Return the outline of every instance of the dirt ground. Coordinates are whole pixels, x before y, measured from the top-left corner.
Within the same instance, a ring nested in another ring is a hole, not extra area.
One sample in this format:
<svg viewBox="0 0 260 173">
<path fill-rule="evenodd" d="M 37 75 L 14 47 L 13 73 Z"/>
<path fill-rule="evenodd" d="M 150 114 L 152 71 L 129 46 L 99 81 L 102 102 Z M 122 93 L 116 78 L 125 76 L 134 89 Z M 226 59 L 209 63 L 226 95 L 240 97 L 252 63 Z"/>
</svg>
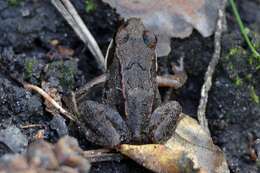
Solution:
<svg viewBox="0 0 260 173">
<path fill-rule="evenodd" d="M 62 96 L 83 85 L 88 81 L 101 74 L 92 56 L 85 46 L 78 38 L 70 27 L 48 0 L 17 0 L 15 5 L 8 0 L 0 0 L 0 64 L 6 68 L 0 72 L 0 141 L 2 130 L 15 126 L 23 133 L 10 134 L 21 140 L 20 146 L 16 145 L 11 148 L 0 142 L 0 156 L 10 152 L 23 152 L 39 130 L 44 130 L 44 138 L 51 142 L 56 142 L 59 137 L 68 134 L 77 138 L 83 149 L 90 149 L 98 147 L 87 141 L 74 125 L 64 124 L 64 118 L 55 119 L 50 113 L 46 112 L 43 99 L 37 94 L 26 91 L 21 85 L 12 79 L 9 75 L 14 75 L 30 83 L 40 86 L 44 80 L 52 87 L 56 88 Z M 209 100 L 207 112 L 211 133 L 214 141 L 225 153 L 232 173 L 255 173 L 260 172 L 260 160 L 253 157 L 252 151 L 260 155 L 260 144 L 256 145 L 255 141 L 260 138 L 260 105 L 259 101 L 260 91 L 260 71 L 256 69 L 259 64 L 252 56 L 248 48 L 240 34 L 238 26 L 228 6 L 227 11 L 227 22 L 228 30 L 223 34 L 222 45 L 222 56 L 213 79 L 213 87 L 209 94 Z M 214 51 L 213 42 L 213 37 L 205 38 L 195 31 L 190 37 L 185 39 L 172 39 L 172 51 L 170 55 L 159 59 L 159 73 L 169 73 L 171 63 L 184 56 L 185 68 L 188 74 L 188 80 L 184 87 L 170 93 L 170 98 L 179 101 L 183 107 L 183 112 L 195 117 L 200 97 L 200 89 L 202 85 L 205 71 Z M 104 54 L 110 41 L 118 27 L 119 16 L 107 5 L 98 0 L 94 1 L 97 8 L 92 12 L 87 13 L 85 9 L 84 0 L 74 0 L 73 3 L 96 39 Z M 250 30 L 250 35 L 254 43 L 260 48 L 260 0 L 237 0 L 238 7 L 243 21 Z M 105 162 L 92 165 L 91 172 L 123 173 L 132 172 L 150 172 L 131 161 L 125 160 L 121 162 Z M 72 57 L 62 53 L 52 44 L 53 40 L 57 40 L 62 48 L 70 49 L 75 52 Z M 40 124 L 40 127 L 28 128 L 22 127 L 29 124 Z M 91 94 L 91 98 L 98 99 L 99 94 Z M 165 88 L 161 90 L 163 96 L 167 93 Z"/>
</svg>

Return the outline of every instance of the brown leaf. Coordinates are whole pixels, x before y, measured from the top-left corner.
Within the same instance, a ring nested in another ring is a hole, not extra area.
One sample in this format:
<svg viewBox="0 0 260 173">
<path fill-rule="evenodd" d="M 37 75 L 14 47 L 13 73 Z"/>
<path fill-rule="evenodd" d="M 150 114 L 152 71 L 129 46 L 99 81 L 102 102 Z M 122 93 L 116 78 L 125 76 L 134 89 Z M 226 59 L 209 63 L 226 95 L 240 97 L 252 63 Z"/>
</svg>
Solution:
<svg viewBox="0 0 260 173">
<path fill-rule="evenodd" d="M 185 172 L 200 173 L 230 173 L 223 153 L 217 146 L 213 144 L 211 137 L 203 129 L 196 120 L 188 116 L 189 115 L 182 114 L 181 118 L 172 137 L 164 144 L 133 145 L 124 144 L 119 147 L 119 151 L 129 157 L 141 164 L 145 167 L 156 172 L 161 173 L 181 173 Z"/>
<path fill-rule="evenodd" d="M 192 166 L 194 165 L 191 159 L 187 157 L 187 154 L 182 150 L 172 150 L 166 146 L 165 145 L 157 144 L 138 145 L 134 145 L 122 144 L 118 149 L 121 153 L 129 157 L 145 167 L 155 172 L 162 173 L 181 173 L 185 171 L 188 173 L 202 173 L 197 169 Z"/>
<path fill-rule="evenodd" d="M 220 7 L 220 3 L 224 0 L 158 0 L 102 0 L 107 3 L 112 7 L 116 8 L 117 12 L 124 18 L 137 17 L 142 19 L 144 23 L 148 30 L 152 30 L 158 37 L 157 52 L 158 56 L 163 56 L 167 55 L 170 51 L 170 38 L 173 37 L 183 38 L 188 37 L 192 32 L 193 27 L 197 30 L 205 37 L 212 35 L 214 30 L 218 14 L 218 8 Z"/>
<path fill-rule="evenodd" d="M 60 43 L 60 41 L 56 39 L 54 39 L 50 41 L 50 44 L 53 46 L 58 46 Z"/>
<path fill-rule="evenodd" d="M 35 141 L 36 140 L 44 139 L 45 130 L 41 129 L 43 130 L 38 130 L 34 137 Z"/>
<path fill-rule="evenodd" d="M 73 56 L 74 54 L 74 50 L 70 48 L 62 46 L 58 46 L 57 48 L 59 53 L 64 56 Z"/>
</svg>

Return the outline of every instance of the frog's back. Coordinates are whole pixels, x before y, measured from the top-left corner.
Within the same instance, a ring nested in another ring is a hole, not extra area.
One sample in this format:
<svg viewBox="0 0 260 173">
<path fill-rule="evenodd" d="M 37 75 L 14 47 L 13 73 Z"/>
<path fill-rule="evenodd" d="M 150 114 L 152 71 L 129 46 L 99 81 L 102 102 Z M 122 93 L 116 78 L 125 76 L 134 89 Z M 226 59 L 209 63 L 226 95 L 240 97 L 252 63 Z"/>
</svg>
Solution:
<svg viewBox="0 0 260 173">
<path fill-rule="evenodd" d="M 134 140 L 138 141 L 142 141 L 141 136 L 147 136 L 143 133 L 147 133 L 147 129 L 149 118 L 153 110 L 154 106 L 155 99 L 158 92 L 156 80 L 156 62 L 155 47 L 150 47 L 146 42 L 156 41 L 155 37 L 151 32 L 152 36 L 147 34 L 143 25 L 139 19 L 133 19 L 129 20 L 127 25 L 119 31 L 116 37 L 116 46 L 115 55 L 119 62 L 120 66 L 121 82 L 122 94 L 125 101 L 124 104 L 124 112 L 126 121 L 133 134 Z"/>
</svg>

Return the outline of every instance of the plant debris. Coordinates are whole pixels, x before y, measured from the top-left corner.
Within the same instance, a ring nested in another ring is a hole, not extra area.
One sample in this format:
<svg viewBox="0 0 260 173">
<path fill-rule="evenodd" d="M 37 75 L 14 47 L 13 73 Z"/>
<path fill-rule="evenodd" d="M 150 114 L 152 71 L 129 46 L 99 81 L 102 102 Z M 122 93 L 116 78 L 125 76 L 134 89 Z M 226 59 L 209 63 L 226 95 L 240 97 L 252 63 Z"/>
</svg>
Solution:
<svg viewBox="0 0 260 173">
<path fill-rule="evenodd" d="M 212 140 L 208 133 L 199 125 L 197 121 L 190 117 L 182 113 L 182 117 L 177 126 L 174 135 L 167 141 L 163 144 L 132 145 L 124 144 L 119 146 L 118 150 L 122 153 L 136 161 L 145 167 L 155 172 L 160 173 L 181 173 L 185 172 L 204 173 L 208 173 L 212 172 L 217 173 L 229 173 L 228 166 L 223 153 L 216 145 L 214 145 Z"/>
<path fill-rule="evenodd" d="M 21 133 L 20 129 L 15 126 L 10 126 L 5 129 L 1 130 L 0 131 L 0 143 L 2 143 L 6 145 L 12 152 L 16 153 L 20 153 L 24 152 L 28 144 L 28 140 L 26 136 Z"/>
<path fill-rule="evenodd" d="M 222 0 L 215 1 L 215 0 L 151 0 L 103 0 L 116 10 L 121 16 L 127 19 L 131 17 L 137 17 L 142 19 L 146 28 L 152 31 L 156 34 L 158 39 L 157 48 L 157 56 L 163 56 L 168 55 L 170 51 L 170 38 L 175 37 L 180 38 L 184 38 L 189 36 L 192 32 L 193 28 L 197 30 L 205 37 L 212 35 L 214 31 L 218 15 L 218 10 L 222 1 Z"/>
<path fill-rule="evenodd" d="M 22 155 L 15 154 L 11 155 L 12 154 L 7 154 L 0 158 L 0 172 L 7 173 L 11 173 L 15 172 L 22 173 L 39 173 L 37 172 L 46 173 L 63 173 L 67 172 L 74 173 L 87 173 L 90 168 L 90 163 L 83 157 L 84 153 L 80 148 L 78 144 L 76 139 L 68 136 L 62 138 L 54 145 L 51 144 L 42 140 L 38 140 L 32 143 L 29 147 L 26 153 Z"/>
<path fill-rule="evenodd" d="M 61 137 L 67 135 L 68 135 L 68 127 L 65 122 L 65 120 L 62 116 L 58 115 L 55 116 L 54 115 L 50 123 L 50 125 L 51 129 L 55 130 L 59 137 Z"/>
</svg>

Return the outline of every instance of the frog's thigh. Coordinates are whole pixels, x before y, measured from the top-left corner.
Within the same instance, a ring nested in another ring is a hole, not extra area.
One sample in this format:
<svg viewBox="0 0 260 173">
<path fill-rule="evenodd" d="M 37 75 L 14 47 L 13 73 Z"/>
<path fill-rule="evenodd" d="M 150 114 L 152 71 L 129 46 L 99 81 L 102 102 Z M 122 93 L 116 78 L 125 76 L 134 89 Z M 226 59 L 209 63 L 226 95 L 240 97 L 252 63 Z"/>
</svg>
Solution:
<svg viewBox="0 0 260 173">
<path fill-rule="evenodd" d="M 111 108 L 107 105 L 102 104 L 92 101 L 87 101 L 81 105 L 80 115 L 80 120 L 86 130 L 85 136 L 92 142 L 100 145 L 107 146 L 114 146 L 118 144 L 126 138 L 128 131 L 127 127 L 125 123 L 118 112 Z"/>
<path fill-rule="evenodd" d="M 176 124 L 182 109 L 179 103 L 175 101 L 171 101 L 166 103 L 165 103 L 157 108 L 155 110 L 152 114 L 149 124 L 149 128 L 151 139 L 152 137 L 153 142 L 158 143 L 164 142 L 166 140 L 172 135 L 176 127 Z"/>
</svg>

